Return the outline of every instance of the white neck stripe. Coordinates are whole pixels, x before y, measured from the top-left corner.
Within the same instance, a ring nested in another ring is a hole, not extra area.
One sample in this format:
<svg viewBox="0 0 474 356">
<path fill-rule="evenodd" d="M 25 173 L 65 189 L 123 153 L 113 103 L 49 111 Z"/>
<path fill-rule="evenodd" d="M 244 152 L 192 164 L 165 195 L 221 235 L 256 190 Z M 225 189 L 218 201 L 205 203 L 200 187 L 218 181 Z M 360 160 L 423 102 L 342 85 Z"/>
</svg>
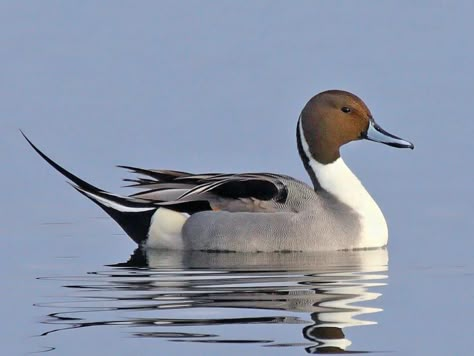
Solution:
<svg viewBox="0 0 474 356">
<path fill-rule="evenodd" d="M 351 208 L 360 216 L 362 228 L 361 235 L 364 246 L 382 246 L 387 243 L 388 235 L 387 226 L 383 215 L 378 206 L 359 180 L 347 166 L 341 158 L 329 164 L 323 164 L 314 159 L 310 151 L 309 146 L 305 138 L 300 117 L 298 124 L 299 134 L 303 151 L 309 161 L 308 163 L 310 168 L 314 173 L 319 185 L 325 190 L 334 195 L 337 199 Z"/>
</svg>

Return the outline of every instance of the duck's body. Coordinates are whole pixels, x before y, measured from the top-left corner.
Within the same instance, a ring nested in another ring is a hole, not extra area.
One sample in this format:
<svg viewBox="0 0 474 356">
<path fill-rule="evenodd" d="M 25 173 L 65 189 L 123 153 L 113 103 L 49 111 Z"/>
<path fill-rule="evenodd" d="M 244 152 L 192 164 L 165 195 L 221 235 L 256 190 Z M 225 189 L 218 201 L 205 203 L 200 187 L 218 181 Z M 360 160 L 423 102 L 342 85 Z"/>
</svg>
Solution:
<svg viewBox="0 0 474 356">
<path fill-rule="evenodd" d="M 51 160 L 32 145 L 39 154 L 75 184 L 77 189 L 96 203 L 118 222 L 134 241 L 149 248 L 230 251 L 310 251 L 373 248 L 386 246 L 388 238 L 387 226 L 381 210 L 357 178 L 345 164 L 339 154 L 339 146 L 362 137 L 399 147 L 414 147 L 410 143 L 387 133 L 375 124 L 369 111 L 363 102 L 352 94 L 341 91 L 328 91 L 318 94 L 309 101 L 298 120 L 297 131 L 298 150 L 313 183 L 313 187 L 287 176 L 267 173 L 237 174 L 191 174 L 183 172 L 164 170 L 148 170 L 130 167 L 124 167 L 147 177 L 133 180 L 135 186 L 145 190 L 129 197 L 121 197 L 101 190 L 78 178 Z"/>
<path fill-rule="evenodd" d="M 226 211 L 214 212 L 207 211 L 192 215 L 185 223 L 182 230 L 183 247 L 194 250 L 262 251 L 266 252 L 279 251 L 311 251 L 353 249 L 359 248 L 384 246 L 387 242 L 387 232 L 383 233 L 368 241 L 371 237 L 363 234 L 363 222 L 360 215 L 349 206 L 341 202 L 334 196 L 326 191 L 315 192 L 309 185 L 291 179 L 280 179 L 287 186 L 289 199 L 283 204 L 276 204 L 269 208 L 267 212 L 230 212 Z M 153 246 L 154 239 L 149 239 L 149 245 Z M 382 224 L 386 226 L 382 215 Z"/>
</svg>

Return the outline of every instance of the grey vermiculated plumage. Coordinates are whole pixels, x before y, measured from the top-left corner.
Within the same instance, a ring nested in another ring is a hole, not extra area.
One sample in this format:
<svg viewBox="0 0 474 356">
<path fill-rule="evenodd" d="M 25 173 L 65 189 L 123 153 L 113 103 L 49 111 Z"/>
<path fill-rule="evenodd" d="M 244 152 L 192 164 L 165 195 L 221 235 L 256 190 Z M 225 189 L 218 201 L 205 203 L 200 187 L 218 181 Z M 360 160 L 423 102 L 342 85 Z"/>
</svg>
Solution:
<svg viewBox="0 0 474 356">
<path fill-rule="evenodd" d="M 154 183 L 147 181 L 136 186 L 148 190 L 133 195 L 141 199 L 162 200 L 165 195 L 174 190 L 176 199 L 186 191 L 190 191 L 216 183 L 222 184 L 202 193 L 191 194 L 184 197 L 183 200 L 207 200 L 214 211 L 204 211 L 193 214 L 186 223 L 183 229 L 183 239 L 186 249 L 196 250 L 277 251 L 291 250 L 312 251 L 319 245 L 307 242 L 316 240 L 331 249 L 339 249 L 352 239 L 356 245 L 360 228 L 357 214 L 330 194 L 322 190 L 317 193 L 313 188 L 302 182 L 287 176 L 263 173 L 241 174 L 187 174 L 179 176 L 164 176 L 161 171 L 143 170 L 138 171 L 131 167 L 125 167 L 137 173 L 148 175 L 153 178 L 159 176 L 160 180 L 156 179 Z M 226 197 L 225 184 L 238 182 L 244 186 L 261 179 L 266 185 L 268 192 L 261 192 L 262 196 L 274 194 L 272 198 L 265 200 L 252 197 Z M 220 195 L 214 191 L 220 187 Z M 285 198 L 277 202 L 277 196 Z"/>
</svg>

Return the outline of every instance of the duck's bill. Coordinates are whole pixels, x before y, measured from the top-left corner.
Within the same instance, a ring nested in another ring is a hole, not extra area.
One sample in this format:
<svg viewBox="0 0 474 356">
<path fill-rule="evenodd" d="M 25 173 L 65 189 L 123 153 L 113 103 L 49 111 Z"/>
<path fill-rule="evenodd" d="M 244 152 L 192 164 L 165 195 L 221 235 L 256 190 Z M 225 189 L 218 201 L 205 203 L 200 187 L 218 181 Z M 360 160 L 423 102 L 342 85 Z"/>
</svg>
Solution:
<svg viewBox="0 0 474 356">
<path fill-rule="evenodd" d="M 366 133 L 362 135 L 365 139 L 376 142 L 382 143 L 393 147 L 402 148 L 407 148 L 414 149 L 414 145 L 410 142 L 400 138 L 387 132 L 383 129 L 371 118 L 370 120 L 368 129 Z"/>
</svg>

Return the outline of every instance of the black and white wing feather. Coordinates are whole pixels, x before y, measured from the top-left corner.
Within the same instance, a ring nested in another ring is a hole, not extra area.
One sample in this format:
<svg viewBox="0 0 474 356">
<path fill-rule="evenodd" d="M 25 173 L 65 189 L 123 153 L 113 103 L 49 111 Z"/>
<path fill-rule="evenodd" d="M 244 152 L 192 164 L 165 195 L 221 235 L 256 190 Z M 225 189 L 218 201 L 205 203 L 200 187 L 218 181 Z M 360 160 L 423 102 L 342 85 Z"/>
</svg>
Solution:
<svg viewBox="0 0 474 356">
<path fill-rule="evenodd" d="M 222 200 L 223 199 L 249 199 L 263 201 L 271 201 L 282 204 L 286 202 L 288 191 L 284 176 L 266 173 L 223 174 L 219 173 L 192 174 L 183 172 L 166 170 L 151 170 L 127 166 L 119 166 L 134 172 L 147 177 L 133 180 L 126 180 L 135 183 L 131 186 L 141 189 L 145 189 L 145 191 L 133 194 L 133 197 L 144 199 L 154 199 L 172 201 L 209 200 L 212 206 L 212 201 L 216 199 Z"/>
</svg>

